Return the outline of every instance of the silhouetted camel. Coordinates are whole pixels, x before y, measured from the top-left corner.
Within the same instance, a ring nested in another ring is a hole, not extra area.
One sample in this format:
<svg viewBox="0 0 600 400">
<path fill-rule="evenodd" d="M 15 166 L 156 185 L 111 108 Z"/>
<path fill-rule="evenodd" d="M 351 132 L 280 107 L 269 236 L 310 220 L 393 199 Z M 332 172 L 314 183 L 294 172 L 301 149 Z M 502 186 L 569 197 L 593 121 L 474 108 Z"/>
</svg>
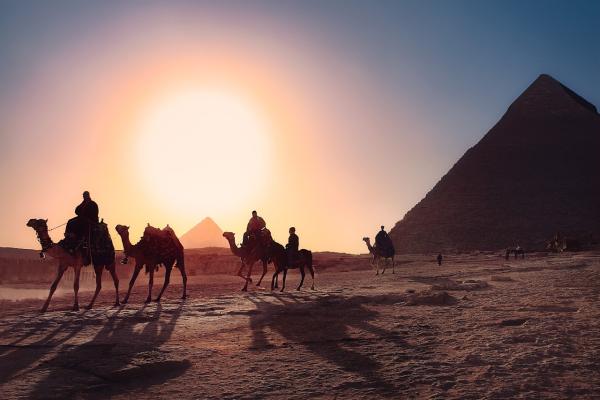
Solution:
<svg viewBox="0 0 600 400">
<path fill-rule="evenodd" d="M 51 286 L 48 297 L 40 312 L 46 312 L 52 297 L 64 273 L 69 267 L 73 267 L 74 271 L 74 300 L 73 311 L 79 310 L 78 296 L 80 275 L 81 269 L 84 265 L 83 256 L 79 251 L 72 254 L 59 245 L 53 242 L 48 233 L 47 220 L 43 219 L 30 219 L 26 225 L 35 230 L 39 241 L 42 246 L 42 252 L 46 253 L 59 262 L 57 276 Z M 96 277 L 96 288 L 92 299 L 88 307 L 91 309 L 101 289 L 101 281 L 103 269 L 106 268 L 111 275 L 114 283 L 116 294 L 115 305 L 119 305 L 119 298 L 118 291 L 119 281 L 115 269 L 114 252 L 112 258 L 112 262 L 108 264 L 95 265 L 92 253 L 92 262 Z"/>
<path fill-rule="evenodd" d="M 301 280 L 297 289 L 298 291 L 302 287 L 305 276 L 305 268 L 308 268 L 312 278 L 312 284 L 311 289 L 314 290 L 314 271 L 312 263 L 312 252 L 308 250 L 304 249 L 299 250 L 297 259 L 293 264 L 289 264 L 287 252 L 283 246 L 271 238 L 270 242 L 267 246 L 267 253 L 273 262 L 275 267 L 275 271 L 272 278 L 271 291 L 276 288 L 277 279 L 280 272 L 283 272 L 283 280 L 280 292 L 284 292 L 287 273 L 288 269 L 299 269 L 301 274 Z"/>
<path fill-rule="evenodd" d="M 235 233 L 231 232 L 224 232 L 223 235 L 228 242 L 231 250 L 234 255 L 240 257 L 241 263 L 236 275 L 239 276 L 245 280 L 245 284 L 241 291 L 247 291 L 248 282 L 252 282 L 251 275 L 251 271 L 254 264 L 258 261 L 262 261 L 263 271 L 261 276 L 256 286 L 260 286 L 263 279 L 267 272 L 267 267 L 269 259 L 262 246 L 244 247 L 238 247 L 235 242 Z M 248 273 L 246 277 L 242 274 L 243 267 L 248 265 Z"/>
<path fill-rule="evenodd" d="M 514 258 L 517 259 L 519 254 L 520 255 L 521 255 L 523 260 L 525 257 L 525 253 L 523 249 L 519 247 L 515 248 L 507 248 L 506 251 L 505 257 L 507 261 L 509 258 L 510 254 L 514 254 Z"/>
<path fill-rule="evenodd" d="M 393 247 L 389 249 L 379 249 L 377 246 L 373 247 L 370 242 L 370 238 L 364 236 L 363 240 L 366 244 L 371 255 L 373 255 L 372 264 L 376 269 L 376 275 L 380 274 L 379 273 L 379 262 L 382 258 L 384 260 L 391 259 L 393 271 L 395 275 L 395 261 L 394 259 L 395 255 L 395 251 Z M 384 262 L 382 274 L 385 274 L 386 266 Z"/>
<path fill-rule="evenodd" d="M 179 269 L 182 276 L 183 284 L 183 292 L 182 299 L 186 299 L 187 277 L 185 269 L 183 248 L 178 241 L 173 240 L 169 247 L 160 254 L 156 254 L 160 249 L 152 249 L 142 240 L 135 245 L 132 244 L 129 238 L 129 226 L 117 225 L 115 228 L 122 240 L 124 251 L 126 256 L 135 258 L 136 262 L 134 271 L 130 281 L 128 291 L 122 303 L 127 303 L 133 286 L 142 267 L 145 265 L 147 273 L 149 273 L 149 289 L 146 303 L 151 301 L 154 273 L 157 268 L 160 264 L 164 265 L 166 269 L 163 286 L 158 296 L 155 301 L 159 302 L 170 281 L 170 275 L 174 265 Z"/>
</svg>

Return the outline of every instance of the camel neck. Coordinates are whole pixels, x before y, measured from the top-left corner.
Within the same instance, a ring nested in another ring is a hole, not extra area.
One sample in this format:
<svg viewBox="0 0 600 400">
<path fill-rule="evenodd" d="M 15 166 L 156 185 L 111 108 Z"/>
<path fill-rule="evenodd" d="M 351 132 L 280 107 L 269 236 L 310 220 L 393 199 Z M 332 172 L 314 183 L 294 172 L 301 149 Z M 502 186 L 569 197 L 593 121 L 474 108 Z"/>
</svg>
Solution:
<svg viewBox="0 0 600 400">
<path fill-rule="evenodd" d="M 120 235 L 122 240 L 124 252 L 126 256 L 133 256 L 132 251 L 133 253 L 133 245 L 132 245 L 128 234 L 124 233 Z"/>
<path fill-rule="evenodd" d="M 54 244 L 47 231 L 45 230 L 39 230 L 41 231 L 37 231 L 38 239 L 42 247 L 42 251 L 44 252 L 54 245 Z"/>
</svg>

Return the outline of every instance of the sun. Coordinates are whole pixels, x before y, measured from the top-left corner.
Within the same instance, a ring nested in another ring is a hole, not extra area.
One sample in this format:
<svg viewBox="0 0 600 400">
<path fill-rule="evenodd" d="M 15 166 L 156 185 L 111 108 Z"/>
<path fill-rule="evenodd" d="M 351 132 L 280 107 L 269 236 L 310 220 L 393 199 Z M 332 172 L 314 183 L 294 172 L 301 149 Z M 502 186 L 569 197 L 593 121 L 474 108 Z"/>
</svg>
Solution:
<svg viewBox="0 0 600 400">
<path fill-rule="evenodd" d="M 136 158 L 140 176 L 147 194 L 162 204 L 171 212 L 190 217 L 221 214 L 243 206 L 257 196 L 267 181 L 269 161 L 269 129 L 266 119 L 250 101 L 236 93 L 227 90 L 201 87 L 185 87 L 164 93 L 148 104 L 140 116 L 136 129 Z"/>
</svg>

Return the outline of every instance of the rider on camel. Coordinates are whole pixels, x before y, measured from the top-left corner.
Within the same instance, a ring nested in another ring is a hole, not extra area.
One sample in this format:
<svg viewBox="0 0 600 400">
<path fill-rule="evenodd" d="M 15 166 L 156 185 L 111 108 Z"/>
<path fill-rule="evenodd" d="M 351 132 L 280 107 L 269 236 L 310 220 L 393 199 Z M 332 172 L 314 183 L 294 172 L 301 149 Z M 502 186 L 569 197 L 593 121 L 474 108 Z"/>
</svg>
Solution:
<svg viewBox="0 0 600 400">
<path fill-rule="evenodd" d="M 295 232 L 295 227 L 289 227 L 289 235 L 288 242 L 286 246 L 287 255 L 288 261 L 288 265 L 293 265 L 296 260 L 297 260 L 298 256 L 299 242 L 299 238 Z"/>
<path fill-rule="evenodd" d="M 93 224 L 97 224 L 99 221 L 99 209 L 97 203 L 91 199 L 89 191 L 83 191 L 83 201 L 77 206 L 75 210 L 75 214 L 81 218 L 87 223 L 91 226 Z"/>
<path fill-rule="evenodd" d="M 384 248 L 388 246 L 390 241 L 389 234 L 385 231 L 385 227 L 382 225 L 380 230 L 377 234 L 375 238 L 375 243 L 376 247 L 380 248 Z"/>
<path fill-rule="evenodd" d="M 247 229 L 244 234 L 243 241 L 243 245 L 246 245 L 251 237 L 258 238 L 261 231 L 266 227 L 266 223 L 262 217 L 258 216 L 257 211 L 252 211 L 252 216 L 249 221 L 247 225 Z"/>
<path fill-rule="evenodd" d="M 97 203 L 92 200 L 88 191 L 83 191 L 83 200 L 75 209 L 75 213 L 77 217 L 70 219 L 67 224 L 65 232 L 65 240 L 64 244 L 66 249 L 72 253 L 78 248 L 88 242 L 91 232 L 92 227 L 98 224 L 99 220 L 98 216 L 99 212 Z"/>
</svg>

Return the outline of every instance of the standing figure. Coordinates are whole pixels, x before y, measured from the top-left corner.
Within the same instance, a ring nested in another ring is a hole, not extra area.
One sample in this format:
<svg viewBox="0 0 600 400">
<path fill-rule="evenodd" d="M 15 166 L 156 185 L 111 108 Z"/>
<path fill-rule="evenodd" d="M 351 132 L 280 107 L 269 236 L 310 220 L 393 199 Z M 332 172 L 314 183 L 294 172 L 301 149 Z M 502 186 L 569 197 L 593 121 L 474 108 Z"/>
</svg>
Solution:
<svg viewBox="0 0 600 400">
<path fill-rule="evenodd" d="M 439 253 L 437 257 L 437 261 L 439 267 L 440 265 L 441 267 L 442 263 L 443 258 L 441 253 Z"/>
</svg>

